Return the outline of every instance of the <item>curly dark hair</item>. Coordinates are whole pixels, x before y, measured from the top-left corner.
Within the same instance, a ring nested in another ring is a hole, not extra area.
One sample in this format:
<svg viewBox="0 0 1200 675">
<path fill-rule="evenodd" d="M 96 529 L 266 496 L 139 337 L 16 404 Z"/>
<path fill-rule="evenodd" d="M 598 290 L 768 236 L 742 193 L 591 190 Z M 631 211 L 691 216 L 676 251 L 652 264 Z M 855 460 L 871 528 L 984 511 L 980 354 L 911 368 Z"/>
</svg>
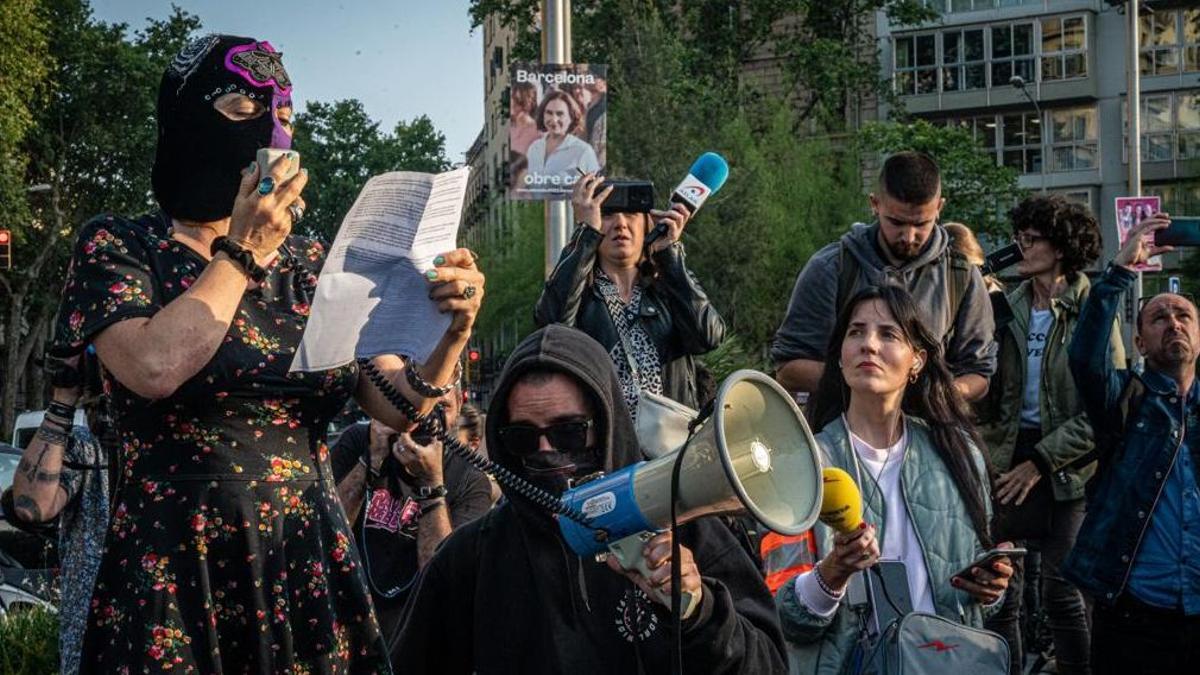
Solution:
<svg viewBox="0 0 1200 675">
<path fill-rule="evenodd" d="M 1102 236 L 1097 219 L 1088 207 L 1056 194 L 1042 194 L 1028 197 L 1009 212 L 1014 235 L 1033 228 L 1045 236 L 1052 246 L 1063 255 L 1061 262 L 1064 273 L 1069 277 L 1086 268 L 1098 259 L 1102 251 Z"/>
</svg>

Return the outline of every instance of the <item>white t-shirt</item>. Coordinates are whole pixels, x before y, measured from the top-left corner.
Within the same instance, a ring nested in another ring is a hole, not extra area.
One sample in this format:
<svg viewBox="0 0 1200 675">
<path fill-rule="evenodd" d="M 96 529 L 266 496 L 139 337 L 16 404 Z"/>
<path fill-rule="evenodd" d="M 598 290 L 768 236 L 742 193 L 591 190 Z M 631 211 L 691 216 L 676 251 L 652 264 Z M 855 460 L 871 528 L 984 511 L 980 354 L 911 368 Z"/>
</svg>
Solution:
<svg viewBox="0 0 1200 675">
<path fill-rule="evenodd" d="M 881 543 L 881 559 L 904 561 L 914 610 L 923 612 L 936 613 L 928 572 L 918 538 L 903 499 L 901 487 L 901 471 L 907 446 L 908 437 L 906 429 L 897 443 L 889 448 L 875 449 L 850 431 L 850 440 L 864 470 L 871 478 L 863 477 L 861 488 L 865 504 L 877 489 L 885 506 L 886 535 Z M 833 598 L 821 590 L 811 572 L 807 572 L 796 578 L 797 597 L 811 611 L 822 616 L 830 616 L 836 610 L 839 598 Z"/>
<path fill-rule="evenodd" d="M 600 167 L 595 152 L 592 147 L 572 134 L 566 134 L 563 140 L 549 157 L 546 156 L 546 146 L 545 135 L 529 144 L 527 155 L 529 176 L 558 176 L 561 182 L 558 187 L 548 183 L 541 185 L 536 184 L 521 186 L 527 189 L 544 189 L 556 187 L 570 192 L 570 188 L 580 175 L 580 170 L 586 173 L 598 171 Z"/>
<path fill-rule="evenodd" d="M 1027 340 L 1027 362 L 1020 422 L 1023 428 L 1040 428 L 1041 424 L 1040 414 L 1041 368 L 1046 345 L 1054 320 L 1052 310 L 1034 310 L 1031 315 Z"/>
</svg>

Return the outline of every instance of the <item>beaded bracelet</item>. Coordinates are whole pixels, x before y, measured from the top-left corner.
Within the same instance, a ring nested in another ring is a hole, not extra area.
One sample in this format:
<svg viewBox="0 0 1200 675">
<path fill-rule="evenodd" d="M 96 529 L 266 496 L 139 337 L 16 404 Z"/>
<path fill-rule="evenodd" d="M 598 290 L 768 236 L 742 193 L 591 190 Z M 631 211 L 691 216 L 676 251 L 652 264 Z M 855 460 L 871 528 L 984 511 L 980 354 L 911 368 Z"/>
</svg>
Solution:
<svg viewBox="0 0 1200 675">
<path fill-rule="evenodd" d="M 845 590 L 837 591 L 834 590 L 823 577 L 819 569 L 819 566 L 813 566 L 813 572 L 814 576 L 820 589 L 830 597 L 836 599 L 840 599 L 845 592 Z"/>
</svg>

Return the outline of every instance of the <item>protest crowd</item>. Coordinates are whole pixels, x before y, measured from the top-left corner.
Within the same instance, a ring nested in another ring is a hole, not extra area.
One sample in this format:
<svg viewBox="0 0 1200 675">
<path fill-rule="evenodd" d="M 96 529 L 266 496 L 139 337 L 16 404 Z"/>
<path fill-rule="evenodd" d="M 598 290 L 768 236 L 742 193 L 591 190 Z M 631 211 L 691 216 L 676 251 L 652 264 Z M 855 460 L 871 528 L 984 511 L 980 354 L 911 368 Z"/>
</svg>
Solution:
<svg viewBox="0 0 1200 675">
<path fill-rule="evenodd" d="M 610 202 L 613 191 L 589 149 L 570 193 L 576 226 L 539 298 L 530 298 L 538 328 L 512 351 L 484 411 L 464 401 L 461 361 L 483 302 L 487 262 L 465 248 L 442 251 L 424 274 L 424 292 L 447 321 L 426 357 L 387 353 L 312 372 L 289 370 L 314 306 L 328 247 L 292 232 L 304 215 L 307 173 L 292 147 L 292 84 L 278 50 L 253 38 L 211 34 L 184 48 L 161 77 L 152 186 L 159 210 L 146 215 L 99 215 L 81 228 L 59 305 L 50 358 L 51 401 L 4 500 L 9 519 L 30 528 L 58 519 L 63 549 L 60 645 L 64 673 L 957 673 L 1026 673 L 1030 641 L 1042 641 L 1059 674 L 1187 673 L 1200 663 L 1200 387 L 1195 380 L 1200 331 L 1195 301 L 1170 292 L 1137 299 L 1133 344 L 1145 367 L 1134 368 L 1121 340 L 1120 309 L 1141 263 L 1168 250 L 1153 238 L 1172 222 L 1168 213 L 1147 214 L 1111 260 L 1103 260 L 1101 226 L 1088 208 L 1052 195 L 1029 196 L 1010 211 L 1020 282 L 1006 286 L 981 272 L 982 251 L 968 224 L 943 224 L 942 176 L 934 159 L 917 152 L 896 152 L 883 162 L 869 196 L 874 222 L 856 223 L 798 267 L 770 352 L 775 380 L 801 403 L 821 466 L 845 471 L 861 492 L 861 518 L 842 528 L 824 518 L 800 534 L 776 534 L 746 515 L 715 513 L 646 534 L 641 568 L 628 569 L 614 556 L 581 556 L 568 546 L 547 502 L 600 472 L 611 474 L 650 458 L 641 436 L 654 407 L 672 403 L 710 412 L 720 392 L 697 359 L 724 341 L 726 324 L 688 264 L 682 238 L 695 212 L 677 203 L 663 210 Z M 592 130 L 587 104 L 605 94 L 603 82 L 537 105 L 531 89 L 514 87 L 510 115 L 520 124 L 530 167 L 551 165 Z M 365 416 L 327 446 L 328 423 L 352 400 Z M 74 425 L 81 405 L 112 417 L 109 433 Z M 263 164 L 260 147 L 285 151 Z"/>
</svg>

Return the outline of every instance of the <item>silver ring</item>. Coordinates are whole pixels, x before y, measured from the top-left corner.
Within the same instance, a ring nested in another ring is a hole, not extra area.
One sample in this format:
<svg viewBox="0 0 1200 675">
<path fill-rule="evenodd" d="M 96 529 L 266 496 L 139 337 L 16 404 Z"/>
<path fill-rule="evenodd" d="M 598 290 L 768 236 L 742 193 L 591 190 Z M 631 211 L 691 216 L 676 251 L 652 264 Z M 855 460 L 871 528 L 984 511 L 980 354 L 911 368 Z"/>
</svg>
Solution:
<svg viewBox="0 0 1200 675">
<path fill-rule="evenodd" d="M 292 218 L 293 224 L 300 222 L 304 216 L 304 208 L 295 202 L 288 206 L 288 211 Z"/>
<path fill-rule="evenodd" d="M 473 285 L 469 285 L 462 291 L 462 297 L 465 299 L 470 299 L 474 297 L 477 291 L 476 287 Z"/>
</svg>

